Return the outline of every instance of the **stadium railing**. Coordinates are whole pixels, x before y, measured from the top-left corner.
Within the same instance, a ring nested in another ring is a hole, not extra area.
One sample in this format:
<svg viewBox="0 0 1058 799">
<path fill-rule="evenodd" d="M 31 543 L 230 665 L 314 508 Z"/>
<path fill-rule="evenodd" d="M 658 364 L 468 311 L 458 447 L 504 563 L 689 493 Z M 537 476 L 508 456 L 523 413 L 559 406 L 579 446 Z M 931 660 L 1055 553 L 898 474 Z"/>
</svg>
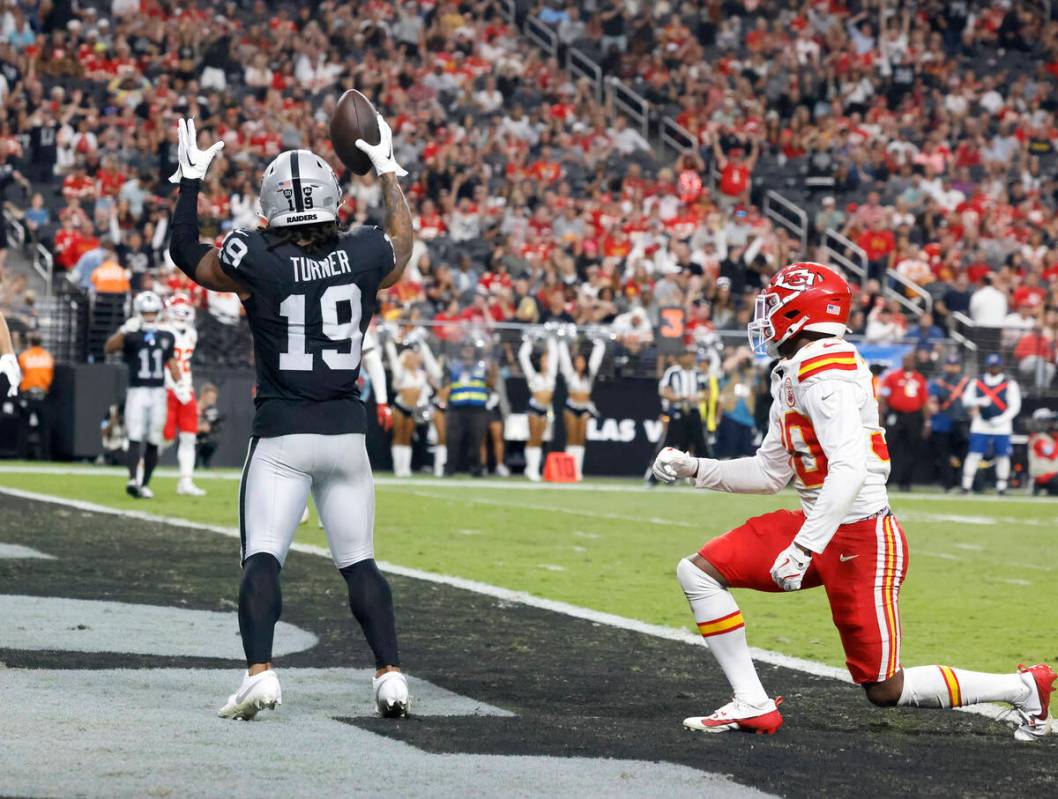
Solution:
<svg viewBox="0 0 1058 799">
<path fill-rule="evenodd" d="M 558 37 L 554 30 L 531 14 L 525 18 L 524 35 L 551 57 L 557 56 L 559 47 Z"/>
<path fill-rule="evenodd" d="M 765 216 L 788 230 L 800 241 L 800 248 L 799 253 L 802 257 L 807 251 L 809 227 L 809 216 L 803 209 L 774 190 L 768 190 L 764 196 L 763 211 Z"/>
<path fill-rule="evenodd" d="M 659 131 L 659 142 L 662 152 L 668 150 L 678 154 L 694 153 L 697 149 L 697 143 L 694 136 L 685 128 L 678 124 L 675 120 L 668 116 L 663 116 L 660 122 Z"/>
<path fill-rule="evenodd" d="M 601 103 L 603 99 L 603 87 L 602 70 L 600 66 L 576 47 L 570 47 L 566 52 L 565 69 L 575 76 L 586 78 L 593 85 L 596 101 Z"/>
</svg>

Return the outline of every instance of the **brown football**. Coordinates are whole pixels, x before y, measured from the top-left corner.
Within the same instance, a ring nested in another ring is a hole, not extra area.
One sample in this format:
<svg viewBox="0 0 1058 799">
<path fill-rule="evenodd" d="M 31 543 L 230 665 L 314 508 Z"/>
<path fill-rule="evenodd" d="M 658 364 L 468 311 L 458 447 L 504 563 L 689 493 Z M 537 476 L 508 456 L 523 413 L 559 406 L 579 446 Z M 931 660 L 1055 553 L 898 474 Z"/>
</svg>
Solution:
<svg viewBox="0 0 1058 799">
<path fill-rule="evenodd" d="M 355 146 L 356 139 L 361 139 L 370 144 L 376 144 L 381 140 L 374 106 L 363 94 L 356 90 L 348 90 L 339 99 L 330 123 L 330 134 L 335 152 L 344 164 L 357 175 L 366 175 L 372 167 L 369 157 Z"/>
</svg>

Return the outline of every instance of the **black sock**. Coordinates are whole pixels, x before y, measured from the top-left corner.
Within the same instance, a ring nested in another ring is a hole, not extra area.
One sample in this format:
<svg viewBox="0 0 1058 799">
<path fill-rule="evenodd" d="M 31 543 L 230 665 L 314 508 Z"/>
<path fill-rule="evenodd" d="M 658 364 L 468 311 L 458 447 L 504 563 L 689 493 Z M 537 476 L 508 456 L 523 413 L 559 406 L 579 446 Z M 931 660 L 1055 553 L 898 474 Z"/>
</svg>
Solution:
<svg viewBox="0 0 1058 799">
<path fill-rule="evenodd" d="M 349 603 L 353 614 L 362 629 L 375 658 L 376 668 L 387 666 L 399 666 L 399 661 L 395 617 L 391 592 L 387 581 L 378 568 L 374 559 L 368 559 L 346 566 L 340 570 L 347 583 L 349 594 Z"/>
<path fill-rule="evenodd" d="M 142 485 L 147 486 L 151 478 L 153 471 L 157 464 L 159 456 L 159 446 L 148 442 L 145 446 L 144 461 L 144 472 Z"/>
<path fill-rule="evenodd" d="M 141 457 L 141 442 L 130 440 L 127 452 L 127 465 L 129 473 L 129 478 L 132 482 L 137 480 L 140 457 Z"/>
<path fill-rule="evenodd" d="M 245 559 L 239 594 L 239 626 L 248 665 L 271 662 L 274 628 L 280 617 L 282 609 L 282 599 L 279 579 L 280 563 L 271 553 L 256 553 Z"/>
</svg>

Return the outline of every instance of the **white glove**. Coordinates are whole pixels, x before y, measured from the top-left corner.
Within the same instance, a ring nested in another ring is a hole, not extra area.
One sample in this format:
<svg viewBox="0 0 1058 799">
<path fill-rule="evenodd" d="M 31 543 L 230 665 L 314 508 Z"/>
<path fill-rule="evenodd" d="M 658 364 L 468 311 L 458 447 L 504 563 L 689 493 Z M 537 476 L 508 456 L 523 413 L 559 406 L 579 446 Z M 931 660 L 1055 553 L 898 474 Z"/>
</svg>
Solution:
<svg viewBox="0 0 1058 799">
<path fill-rule="evenodd" d="M 785 591 L 795 591 L 800 589 L 805 575 L 811 563 L 811 553 L 804 550 L 792 543 L 778 555 L 770 571 L 771 577 L 776 584 Z"/>
<path fill-rule="evenodd" d="M 137 316 L 133 316 L 125 320 L 119 331 L 125 335 L 136 332 L 142 329 L 142 325 L 143 321 L 141 317 Z"/>
<path fill-rule="evenodd" d="M 355 140 L 355 146 L 367 155 L 371 161 L 378 176 L 394 172 L 399 178 L 409 174 L 395 160 L 393 154 L 392 131 L 381 115 L 376 113 L 377 120 L 380 136 L 379 144 L 371 145 L 362 139 Z"/>
<path fill-rule="evenodd" d="M 197 135 L 194 120 L 190 118 L 178 120 L 178 168 L 169 179 L 170 183 L 179 184 L 182 178 L 193 179 L 202 179 L 214 157 L 225 146 L 223 141 L 216 142 L 204 151 L 199 149 L 197 145 Z"/>
<path fill-rule="evenodd" d="M 21 370 L 17 359 L 14 354 L 5 354 L 0 357 L 0 374 L 7 377 L 9 385 L 7 393 L 7 397 L 14 397 L 18 392 L 18 388 L 22 380 Z"/>
<path fill-rule="evenodd" d="M 185 405 L 192 401 L 193 393 L 189 387 L 185 385 L 178 385 L 173 389 L 175 397 L 180 405 Z"/>
<path fill-rule="evenodd" d="M 681 451 L 671 447 L 666 447 L 659 453 L 654 462 L 652 468 L 654 476 L 663 482 L 671 483 L 681 478 L 691 478 L 696 475 L 698 468 L 698 460 Z"/>
</svg>

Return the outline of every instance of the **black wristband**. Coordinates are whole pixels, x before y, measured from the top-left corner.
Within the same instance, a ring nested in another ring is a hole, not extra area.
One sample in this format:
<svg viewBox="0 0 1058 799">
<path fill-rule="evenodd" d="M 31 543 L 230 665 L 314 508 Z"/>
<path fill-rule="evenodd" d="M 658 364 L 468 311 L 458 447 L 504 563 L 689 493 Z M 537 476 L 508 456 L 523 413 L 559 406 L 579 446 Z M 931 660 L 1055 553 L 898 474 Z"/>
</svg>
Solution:
<svg viewBox="0 0 1058 799">
<path fill-rule="evenodd" d="M 197 216 L 197 204 L 201 181 L 182 178 L 180 184 L 180 191 L 172 219 L 172 229 L 169 253 L 175 265 L 193 281 L 198 263 L 213 247 L 199 241 L 199 228 Z"/>
</svg>

